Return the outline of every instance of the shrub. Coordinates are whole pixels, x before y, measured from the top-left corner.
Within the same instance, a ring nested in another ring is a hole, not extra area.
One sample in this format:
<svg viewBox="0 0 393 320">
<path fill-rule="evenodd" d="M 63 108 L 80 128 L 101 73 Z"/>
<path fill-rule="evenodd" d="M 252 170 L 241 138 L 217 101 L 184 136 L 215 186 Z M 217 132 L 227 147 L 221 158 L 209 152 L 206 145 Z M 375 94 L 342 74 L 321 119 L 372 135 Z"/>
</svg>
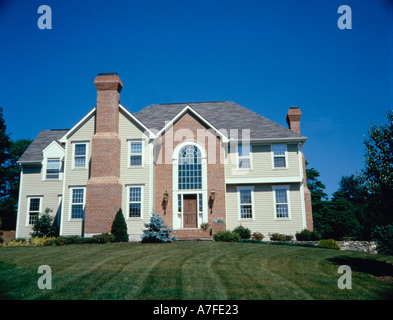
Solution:
<svg viewBox="0 0 393 320">
<path fill-rule="evenodd" d="M 170 237 L 170 233 L 174 230 L 172 229 L 168 229 L 162 218 L 159 214 L 153 213 L 150 219 L 150 223 L 144 223 L 147 230 L 143 230 L 142 243 L 162 243 L 171 242 L 176 239 L 176 236 Z"/>
<path fill-rule="evenodd" d="M 26 239 L 22 238 L 15 238 L 17 239 L 13 239 L 8 242 L 7 245 L 8 246 L 12 247 L 17 246 L 26 246 L 28 245 L 28 241 L 27 243 Z"/>
<path fill-rule="evenodd" d="M 115 240 L 115 236 L 112 234 L 106 233 L 105 233 L 98 235 L 94 235 L 92 238 L 92 242 L 95 243 L 107 243 L 114 242 Z"/>
<path fill-rule="evenodd" d="M 253 240 L 262 241 L 264 239 L 264 235 L 263 234 L 258 232 L 253 232 L 255 233 L 252 233 L 251 239 Z"/>
<path fill-rule="evenodd" d="M 50 216 L 49 213 L 45 213 L 39 217 L 36 221 L 33 226 L 33 233 L 30 235 L 34 238 L 35 237 L 52 237 L 56 236 L 56 229 L 53 223 L 54 218 Z"/>
<path fill-rule="evenodd" d="M 65 244 L 65 240 L 64 236 L 60 236 L 56 238 L 55 238 L 53 242 L 54 242 L 54 245 L 60 246 Z"/>
<path fill-rule="evenodd" d="M 116 215 L 112 225 L 111 232 L 114 236 L 115 240 L 113 241 L 118 242 L 128 242 L 129 238 L 127 229 L 127 225 L 121 208 L 120 208 Z"/>
<path fill-rule="evenodd" d="M 218 242 L 218 241 L 227 242 L 235 242 L 241 240 L 240 235 L 237 233 L 227 230 L 223 231 L 217 231 L 213 236 L 214 240 Z"/>
<path fill-rule="evenodd" d="M 239 235 L 241 239 L 250 239 L 251 235 L 251 231 L 247 228 L 240 225 L 241 226 L 236 227 L 233 231 L 233 232 L 238 234 Z"/>
<path fill-rule="evenodd" d="M 378 226 L 373 230 L 372 235 L 372 239 L 377 242 L 377 250 L 379 254 L 393 255 L 393 225 L 388 225 L 384 226 Z"/>
<path fill-rule="evenodd" d="M 310 231 L 306 229 L 305 229 L 300 232 L 298 232 L 295 234 L 296 240 L 301 241 L 317 241 L 321 239 L 321 238 L 320 234 L 316 231 Z"/>
<path fill-rule="evenodd" d="M 72 236 L 64 236 L 59 240 L 57 241 L 61 242 L 66 245 L 69 244 L 88 244 L 93 242 L 92 239 L 93 238 L 86 238 L 74 235 L 70 235 Z"/>
<path fill-rule="evenodd" d="M 318 243 L 317 247 L 320 248 L 331 249 L 340 250 L 340 247 L 337 242 L 333 239 L 323 239 Z"/>
<path fill-rule="evenodd" d="M 55 245 L 55 237 L 49 237 L 43 236 L 45 237 L 34 237 L 30 239 L 29 244 L 35 246 L 42 246 Z"/>
<path fill-rule="evenodd" d="M 267 234 L 269 235 L 271 241 L 279 241 L 283 242 L 288 241 L 292 241 L 294 237 L 292 236 L 294 235 L 289 235 L 277 233 L 271 233 Z"/>
</svg>

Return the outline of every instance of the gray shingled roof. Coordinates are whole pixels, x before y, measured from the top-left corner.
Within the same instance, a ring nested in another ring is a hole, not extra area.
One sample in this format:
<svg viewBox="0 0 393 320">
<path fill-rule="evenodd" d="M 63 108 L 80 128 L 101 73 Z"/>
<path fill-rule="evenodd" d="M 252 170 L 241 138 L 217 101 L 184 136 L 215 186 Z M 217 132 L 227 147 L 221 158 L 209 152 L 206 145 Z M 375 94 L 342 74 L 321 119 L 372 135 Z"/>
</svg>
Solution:
<svg viewBox="0 0 393 320">
<path fill-rule="evenodd" d="M 171 120 L 188 105 L 210 123 L 218 130 L 225 129 L 229 137 L 230 129 L 235 129 L 239 130 L 239 138 L 241 138 L 241 129 L 250 129 L 250 139 L 283 138 L 305 138 L 290 130 L 258 114 L 231 101 L 219 101 L 217 102 L 183 103 L 165 104 L 154 104 L 147 107 L 138 112 L 134 113 L 134 116 L 150 129 L 161 130 L 167 122 Z"/>
<path fill-rule="evenodd" d="M 42 152 L 48 145 L 54 141 L 58 141 L 69 129 L 63 129 L 59 130 L 42 130 L 33 141 L 27 149 L 20 158 L 18 162 L 22 163 L 31 162 L 40 162 L 43 160 L 43 156 Z"/>
<path fill-rule="evenodd" d="M 258 114 L 231 101 L 219 101 L 217 102 L 180 103 L 168 104 L 154 104 L 147 107 L 138 112 L 134 113 L 135 117 L 151 130 L 155 129 L 160 130 L 188 105 L 216 128 L 219 130 L 225 129 L 222 133 L 228 136 L 231 129 L 235 129 L 239 130 L 239 138 L 241 138 L 241 129 L 250 129 L 250 139 L 283 138 L 305 138 L 282 126 Z M 31 162 L 41 162 L 43 158 L 42 152 L 52 141 L 59 140 L 70 129 L 63 129 L 59 130 L 42 130 L 21 157 L 18 162 L 22 163 Z"/>
</svg>

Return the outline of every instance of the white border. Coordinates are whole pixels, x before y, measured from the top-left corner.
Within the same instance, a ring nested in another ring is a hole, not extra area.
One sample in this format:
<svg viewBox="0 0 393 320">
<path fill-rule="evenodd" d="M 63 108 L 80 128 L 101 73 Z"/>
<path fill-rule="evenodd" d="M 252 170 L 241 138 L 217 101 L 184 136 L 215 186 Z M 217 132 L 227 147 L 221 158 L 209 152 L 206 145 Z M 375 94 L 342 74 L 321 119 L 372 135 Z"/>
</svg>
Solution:
<svg viewBox="0 0 393 320">
<path fill-rule="evenodd" d="M 254 194 L 254 186 L 236 186 L 237 190 L 237 194 L 238 210 L 238 221 L 254 221 L 255 219 L 255 213 Z M 241 218 L 241 212 L 240 191 L 242 191 L 243 190 L 251 191 L 251 199 L 252 213 L 252 217 L 250 218 Z"/>
<path fill-rule="evenodd" d="M 143 168 L 144 168 L 144 161 L 145 157 L 144 154 L 145 150 L 145 146 L 146 140 L 144 139 L 127 139 L 128 149 L 128 168 L 132 169 Z M 134 154 L 137 155 L 141 155 L 141 165 L 139 166 L 132 166 L 131 163 L 131 144 L 134 142 L 142 143 L 141 144 L 142 147 L 141 154 Z"/>
<path fill-rule="evenodd" d="M 74 170 L 84 170 L 88 169 L 89 163 L 88 165 L 89 159 L 89 145 L 90 141 L 82 140 L 80 141 L 71 141 L 72 146 L 72 150 L 71 169 Z M 75 167 L 75 145 L 77 144 L 85 144 L 86 146 L 86 153 L 85 158 L 86 156 L 85 163 L 85 167 Z"/>
<path fill-rule="evenodd" d="M 86 197 L 86 186 L 69 186 L 69 208 L 68 221 L 83 221 L 84 219 L 84 218 L 72 218 L 72 200 L 73 190 L 76 189 L 82 189 L 84 190 L 83 197 L 83 217 L 84 217 L 85 213 Z"/>
<path fill-rule="evenodd" d="M 29 224 L 30 208 L 30 203 L 31 199 L 40 199 L 39 211 L 38 212 L 38 218 L 41 214 L 42 216 L 43 197 L 45 197 L 42 195 L 27 195 L 27 209 L 26 218 L 26 222 L 25 226 L 27 227 L 31 227 L 34 225 Z"/>
<path fill-rule="evenodd" d="M 197 220 L 197 228 L 199 228 L 200 224 L 204 222 L 208 222 L 208 201 L 207 178 L 207 156 L 206 152 L 204 148 L 199 142 L 192 140 L 185 140 L 178 144 L 175 148 L 172 155 L 172 169 L 173 175 L 172 187 L 173 193 L 172 198 L 173 208 L 178 208 L 178 194 L 202 194 L 202 205 L 203 209 L 202 214 L 200 218 L 199 205 L 197 202 L 198 209 Z M 202 176 L 202 189 L 188 190 L 182 190 L 178 189 L 178 159 L 179 153 L 182 148 L 188 145 L 196 146 L 201 152 Z M 182 204 L 182 211 L 179 222 L 179 214 L 176 210 L 172 210 L 177 213 L 173 215 L 172 219 L 173 221 L 173 229 L 183 229 L 183 202 Z"/>
<path fill-rule="evenodd" d="M 125 219 L 129 221 L 142 220 L 143 220 L 144 214 L 143 215 L 144 205 L 144 184 L 128 184 L 126 185 L 127 191 L 127 199 L 126 203 L 127 203 L 126 215 Z M 129 202 L 130 194 L 130 188 L 141 188 L 141 202 L 140 200 L 141 205 L 141 209 L 140 217 L 130 217 L 129 214 L 129 208 L 130 200 Z"/>
<path fill-rule="evenodd" d="M 273 194 L 274 220 L 276 221 L 285 221 L 292 220 L 291 214 L 291 210 L 290 191 L 290 186 L 288 185 L 273 185 L 271 186 L 273 191 L 272 194 Z M 279 189 L 284 189 L 286 190 L 287 200 L 288 213 L 288 217 L 284 218 L 281 218 L 277 217 L 276 202 L 276 190 Z"/>
<path fill-rule="evenodd" d="M 271 152 L 272 166 L 272 170 L 285 170 L 289 169 L 288 158 L 288 145 L 285 143 L 275 143 L 270 145 L 271 147 Z M 284 154 L 285 160 L 285 167 L 275 167 L 274 164 L 274 154 L 273 147 L 274 145 L 278 145 L 280 144 L 285 146 L 285 156 Z"/>
</svg>

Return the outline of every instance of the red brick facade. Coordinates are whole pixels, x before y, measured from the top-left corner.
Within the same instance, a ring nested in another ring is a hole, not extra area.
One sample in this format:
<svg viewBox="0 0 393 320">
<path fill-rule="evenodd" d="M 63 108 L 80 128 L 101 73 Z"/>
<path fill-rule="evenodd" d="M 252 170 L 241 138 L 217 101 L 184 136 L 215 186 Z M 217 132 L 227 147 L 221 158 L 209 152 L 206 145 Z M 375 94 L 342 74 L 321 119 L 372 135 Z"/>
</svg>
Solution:
<svg viewBox="0 0 393 320">
<path fill-rule="evenodd" d="M 87 183 L 86 189 L 85 223 L 84 230 L 84 234 L 94 234 L 110 232 L 111 226 L 115 216 L 122 204 L 122 186 L 120 182 L 120 141 L 118 133 L 119 131 L 119 98 L 122 87 L 122 83 L 119 77 L 113 74 L 97 76 L 94 82 L 97 89 L 96 131 L 92 139 L 92 145 L 91 168 L 90 177 Z"/>
<path fill-rule="evenodd" d="M 195 116 L 191 112 L 187 112 L 181 118 L 177 120 L 169 130 L 163 134 L 161 141 L 162 143 L 159 154 L 157 156 L 158 160 L 155 169 L 155 199 L 154 208 L 156 213 L 163 214 L 164 219 L 168 225 L 172 227 L 173 217 L 173 166 L 172 162 L 174 150 L 178 144 L 186 140 L 195 140 L 203 146 L 207 154 L 207 193 L 208 199 L 213 188 L 215 192 L 215 198 L 213 203 L 209 202 L 208 223 L 212 226 L 213 220 L 218 218 L 225 219 L 225 173 L 223 161 L 219 159 L 224 159 L 224 150 L 221 144 L 221 139 L 215 135 Z M 165 212 L 163 208 L 163 199 L 165 191 L 169 193 L 169 200 Z"/>
</svg>

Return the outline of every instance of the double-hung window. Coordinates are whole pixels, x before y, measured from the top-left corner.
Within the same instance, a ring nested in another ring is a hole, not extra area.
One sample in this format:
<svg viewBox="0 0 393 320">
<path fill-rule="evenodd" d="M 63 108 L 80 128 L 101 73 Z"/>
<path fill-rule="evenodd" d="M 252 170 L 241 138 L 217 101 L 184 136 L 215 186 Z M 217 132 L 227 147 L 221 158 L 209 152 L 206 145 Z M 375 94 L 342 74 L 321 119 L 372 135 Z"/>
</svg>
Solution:
<svg viewBox="0 0 393 320">
<path fill-rule="evenodd" d="M 140 186 L 130 186 L 129 189 L 129 212 L 128 214 L 129 218 L 141 218 L 142 212 L 142 193 L 143 188 Z"/>
<path fill-rule="evenodd" d="M 253 187 L 238 187 L 239 207 L 239 218 L 242 219 L 253 219 Z"/>
<path fill-rule="evenodd" d="M 81 219 L 84 217 L 85 197 L 85 188 L 72 188 L 71 191 L 71 218 L 74 219 Z"/>
<path fill-rule="evenodd" d="M 39 197 L 28 197 L 29 201 L 28 222 L 29 225 L 34 225 L 37 220 L 39 216 L 41 205 L 41 198 Z"/>
<path fill-rule="evenodd" d="M 76 168 L 87 168 L 87 143 L 74 143 L 74 152 L 73 167 Z"/>
<path fill-rule="evenodd" d="M 46 179 L 54 180 L 58 180 L 60 176 L 60 172 L 61 162 L 59 158 L 55 158 L 51 159 L 47 159 L 46 172 Z"/>
<path fill-rule="evenodd" d="M 130 152 L 129 161 L 129 166 L 132 167 L 142 167 L 143 165 L 143 145 L 142 141 L 129 141 L 129 148 Z"/>
<path fill-rule="evenodd" d="M 238 151 L 238 168 L 241 169 L 251 169 L 251 148 L 250 144 L 239 144 L 237 149 Z"/>
<path fill-rule="evenodd" d="M 274 144 L 272 145 L 273 159 L 273 168 L 285 168 L 287 167 L 286 160 L 286 154 L 287 148 L 286 144 Z"/>
<path fill-rule="evenodd" d="M 288 200 L 289 187 L 287 186 L 273 186 L 275 201 L 275 217 L 278 219 L 286 219 L 290 218 L 289 211 L 289 198 Z"/>
</svg>

